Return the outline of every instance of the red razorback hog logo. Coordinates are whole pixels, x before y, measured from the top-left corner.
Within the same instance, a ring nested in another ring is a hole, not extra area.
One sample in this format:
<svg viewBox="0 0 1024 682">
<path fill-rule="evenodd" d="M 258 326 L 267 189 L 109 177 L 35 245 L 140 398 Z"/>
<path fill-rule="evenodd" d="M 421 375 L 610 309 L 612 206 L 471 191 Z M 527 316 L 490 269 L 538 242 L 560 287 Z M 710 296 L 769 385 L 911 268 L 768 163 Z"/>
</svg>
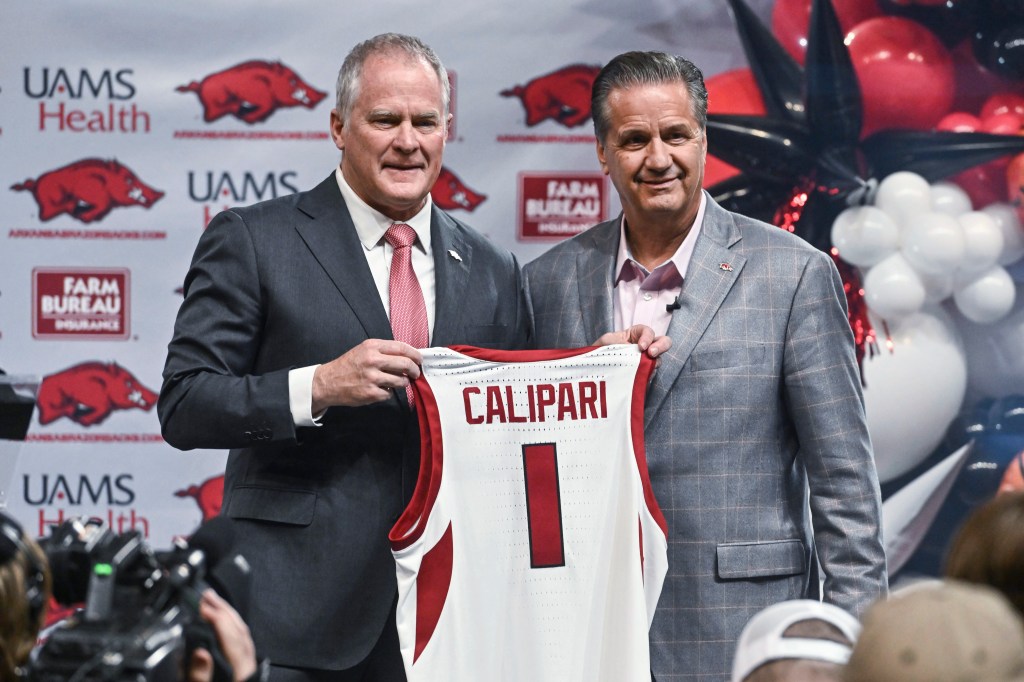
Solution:
<svg viewBox="0 0 1024 682">
<path fill-rule="evenodd" d="M 431 190 L 431 196 L 434 203 L 443 210 L 463 209 L 471 212 L 486 199 L 486 195 L 475 192 L 463 183 L 461 179 L 446 167 L 442 167 L 438 177 Z"/>
<path fill-rule="evenodd" d="M 83 426 L 91 426 L 103 422 L 113 411 L 136 408 L 149 411 L 156 402 L 157 394 L 141 384 L 132 373 L 115 363 L 85 362 L 43 378 L 39 388 L 37 401 L 40 424 L 48 424 L 62 417 L 66 417 Z"/>
<path fill-rule="evenodd" d="M 312 87 L 290 68 L 282 63 L 252 60 L 209 75 L 200 81 L 177 87 L 177 92 L 196 92 L 204 109 L 204 121 L 211 122 L 227 115 L 232 115 L 249 124 L 264 121 L 279 108 L 302 106 L 312 110 L 327 94 Z"/>
<path fill-rule="evenodd" d="M 591 118 L 591 87 L 601 67 L 577 64 L 564 67 L 548 74 L 535 78 L 524 85 L 505 90 L 500 93 L 503 97 L 519 97 L 526 112 L 526 125 L 532 127 L 550 118 L 569 128 L 577 127 Z"/>
<path fill-rule="evenodd" d="M 224 486 L 224 474 L 207 479 L 198 485 L 191 485 L 187 488 L 175 491 L 174 496 L 179 497 L 190 497 L 197 503 L 202 515 L 202 521 L 205 522 L 219 515 L 222 507 Z"/>
<path fill-rule="evenodd" d="M 102 220 L 113 208 L 135 206 L 149 208 L 164 196 L 164 192 L 155 189 L 142 182 L 132 170 L 115 160 L 88 158 L 45 173 L 36 178 L 10 186 L 13 191 L 30 191 L 38 204 L 40 221 L 47 221 L 61 214 L 66 213 L 84 223 Z"/>
</svg>

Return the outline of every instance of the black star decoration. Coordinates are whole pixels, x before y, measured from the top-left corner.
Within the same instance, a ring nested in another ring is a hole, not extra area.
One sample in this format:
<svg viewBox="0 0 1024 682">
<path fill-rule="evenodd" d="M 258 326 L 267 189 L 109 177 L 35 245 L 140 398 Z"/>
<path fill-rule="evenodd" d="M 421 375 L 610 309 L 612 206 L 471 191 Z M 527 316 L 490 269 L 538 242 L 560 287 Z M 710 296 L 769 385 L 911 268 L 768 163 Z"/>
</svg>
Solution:
<svg viewBox="0 0 1024 682">
<path fill-rule="evenodd" d="M 869 202 L 879 181 L 895 171 L 911 171 L 933 182 L 1001 156 L 1024 151 L 1024 136 L 913 130 L 884 130 L 860 141 L 862 118 L 861 90 L 831 0 L 813 0 L 804 69 L 799 66 L 743 0 L 728 0 L 735 18 L 742 45 L 765 104 L 765 116 L 714 114 L 708 116 L 708 150 L 714 155 L 742 172 L 707 189 L 722 206 L 772 223 L 794 196 L 807 194 L 791 223 L 792 230 L 820 249 L 829 250 L 832 221 L 845 207 Z"/>
</svg>

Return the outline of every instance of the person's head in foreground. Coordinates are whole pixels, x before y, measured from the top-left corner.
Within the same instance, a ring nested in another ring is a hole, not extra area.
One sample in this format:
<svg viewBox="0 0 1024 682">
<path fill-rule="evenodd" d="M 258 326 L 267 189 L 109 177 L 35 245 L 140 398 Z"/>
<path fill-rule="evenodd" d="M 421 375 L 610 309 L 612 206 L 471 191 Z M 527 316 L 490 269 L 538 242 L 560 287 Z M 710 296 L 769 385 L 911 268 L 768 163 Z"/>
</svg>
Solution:
<svg viewBox="0 0 1024 682">
<path fill-rule="evenodd" d="M 840 671 L 849 656 L 860 629 L 859 623 L 855 617 L 837 606 L 812 600 L 791 600 L 772 605 L 757 613 L 745 626 L 738 641 L 732 671 L 731 682 L 766 682 L 787 681 L 804 682 L 840 680 Z"/>
<path fill-rule="evenodd" d="M 1001 594 L 988 587 L 955 581 L 934 581 L 911 586 L 870 607 L 862 619 L 862 631 L 843 673 L 843 682 L 1024 682 L 1024 627 L 1015 610 Z"/>
</svg>

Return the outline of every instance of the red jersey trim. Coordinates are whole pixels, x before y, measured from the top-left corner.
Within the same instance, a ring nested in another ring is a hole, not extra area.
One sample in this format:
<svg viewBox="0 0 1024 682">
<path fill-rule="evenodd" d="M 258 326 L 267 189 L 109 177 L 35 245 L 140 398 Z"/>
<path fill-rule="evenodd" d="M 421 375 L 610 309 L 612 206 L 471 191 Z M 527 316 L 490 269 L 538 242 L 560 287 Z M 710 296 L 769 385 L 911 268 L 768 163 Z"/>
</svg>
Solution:
<svg viewBox="0 0 1024 682">
<path fill-rule="evenodd" d="M 439 414 L 436 399 L 425 377 L 421 375 L 411 383 L 416 397 L 415 404 L 418 414 L 421 448 L 421 458 L 419 472 L 411 500 L 390 531 L 388 537 L 394 550 L 399 551 L 408 547 L 421 537 L 428 517 L 436 499 L 441 484 L 443 455 L 440 435 L 441 431 Z"/>
<path fill-rule="evenodd" d="M 631 424 L 631 433 L 633 444 L 633 450 L 641 480 L 647 508 L 667 539 L 668 535 L 667 522 L 654 495 L 650 480 L 646 457 L 644 434 L 644 411 L 645 397 L 650 376 L 654 369 L 655 361 L 645 351 L 641 356 L 640 364 L 636 374 L 633 389 Z"/>
</svg>

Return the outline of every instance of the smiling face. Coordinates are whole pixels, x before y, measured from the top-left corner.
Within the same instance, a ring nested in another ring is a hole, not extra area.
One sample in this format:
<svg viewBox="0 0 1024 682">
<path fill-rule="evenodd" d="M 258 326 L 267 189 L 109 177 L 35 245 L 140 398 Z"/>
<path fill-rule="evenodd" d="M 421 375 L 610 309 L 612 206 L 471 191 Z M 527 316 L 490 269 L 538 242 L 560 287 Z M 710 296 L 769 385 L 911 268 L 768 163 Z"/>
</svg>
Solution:
<svg viewBox="0 0 1024 682">
<path fill-rule="evenodd" d="M 363 64 L 359 89 L 347 122 L 336 109 L 331 112 L 331 131 L 337 147 L 343 151 L 341 170 L 346 181 L 367 204 L 396 221 L 408 220 L 421 209 L 440 171 L 448 123 L 444 114 L 441 85 L 437 75 L 427 63 L 400 55 L 381 54 L 369 57 Z"/>
<path fill-rule="evenodd" d="M 643 230 L 655 228 L 689 230 L 699 208 L 706 153 L 706 134 L 694 116 L 686 86 L 681 83 L 664 83 L 611 90 L 607 98 L 608 130 L 604 140 L 598 140 L 597 151 L 602 168 L 617 189 L 629 228 Z"/>
</svg>

